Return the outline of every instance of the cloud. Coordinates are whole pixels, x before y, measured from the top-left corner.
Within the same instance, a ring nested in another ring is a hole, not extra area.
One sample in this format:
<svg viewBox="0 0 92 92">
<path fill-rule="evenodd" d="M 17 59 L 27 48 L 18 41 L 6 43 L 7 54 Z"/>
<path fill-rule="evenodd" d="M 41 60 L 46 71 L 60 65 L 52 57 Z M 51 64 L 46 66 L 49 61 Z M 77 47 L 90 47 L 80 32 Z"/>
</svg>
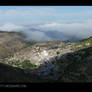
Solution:
<svg viewBox="0 0 92 92">
<path fill-rule="evenodd" d="M 35 8 L 37 9 L 33 8 L 25 8 L 27 7 L 23 8 L 19 7 L 21 8 L 14 8 L 16 9 L 13 8 L 5 10 L 1 10 L 0 8 L 0 17 L 17 17 L 17 18 L 21 16 L 22 17 L 27 17 L 40 16 L 52 16 L 52 12 L 53 14 L 55 12 L 53 8 Z"/>
<path fill-rule="evenodd" d="M 5 23 L 4 25 L 0 26 L 0 30 L 3 31 L 10 31 L 8 32 L 12 31 L 16 31 L 23 30 L 23 27 L 21 26 L 10 23 Z"/>
<path fill-rule="evenodd" d="M 29 40 L 42 41 L 48 41 L 53 40 L 51 38 L 47 36 L 44 32 L 36 31 L 27 31 L 25 32 L 26 31 L 22 32 L 26 35 L 26 40 L 31 41 Z"/>
<path fill-rule="evenodd" d="M 31 24 L 32 23 L 26 24 L 18 24 L 10 23 L 6 23 L 0 26 L 0 30 L 5 31 L 10 31 L 8 32 L 12 31 L 21 32 L 27 37 L 24 39 L 29 40 L 44 41 L 45 41 L 62 40 L 60 41 L 65 40 L 69 40 L 74 41 L 79 40 L 90 37 L 91 35 L 92 37 L 92 28 L 91 23 L 92 25 L 92 20 L 88 20 L 90 21 L 80 22 L 72 22 L 72 23 L 68 21 L 65 23 L 55 22 L 47 23 L 43 22 L 45 23 Z"/>
<path fill-rule="evenodd" d="M 92 36 L 92 14 L 91 7 L 89 8 L 71 8 L 57 7 L 59 8 L 47 7 L 48 8 L 44 7 L 20 7 L 16 8 L 12 7 L 11 8 L 3 9 L 1 7 L 0 12 L 0 30 L 5 31 L 12 31 L 21 32 L 25 34 L 26 35 L 26 39 L 29 39 L 27 40 L 33 39 L 39 41 L 56 40 L 67 40 L 72 38 L 72 39 L 76 38 L 77 39 L 83 39 Z M 8 24 L 7 22 L 8 20 Z"/>
<path fill-rule="evenodd" d="M 88 22 L 81 23 L 80 22 L 78 23 L 52 23 L 41 25 L 39 25 L 40 30 L 42 30 L 47 31 L 47 30 L 51 31 L 55 31 L 56 29 L 57 32 L 61 32 L 66 35 L 69 36 L 75 36 L 81 38 L 85 38 L 91 36 L 92 36 L 92 25 L 91 27 L 92 21 Z"/>
</svg>

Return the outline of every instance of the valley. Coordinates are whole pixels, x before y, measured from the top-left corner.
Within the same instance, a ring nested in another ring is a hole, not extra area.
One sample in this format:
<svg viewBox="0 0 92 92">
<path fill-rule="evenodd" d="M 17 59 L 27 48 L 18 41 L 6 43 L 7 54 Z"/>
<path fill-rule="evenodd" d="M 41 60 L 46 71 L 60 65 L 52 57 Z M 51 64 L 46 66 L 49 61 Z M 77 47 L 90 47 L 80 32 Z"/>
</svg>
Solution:
<svg viewBox="0 0 92 92">
<path fill-rule="evenodd" d="M 92 39 L 91 37 L 87 39 L 79 41 L 80 42 L 72 42 L 56 41 L 38 42 L 31 42 L 33 41 L 28 42 L 24 40 L 25 38 L 22 34 L 15 32 L 0 32 L 0 68 L 1 72 L 0 77 L 0 82 L 21 82 L 25 81 L 23 82 L 91 82 L 92 80 L 91 70 L 92 52 Z M 11 71 L 15 71 L 16 69 L 16 72 L 15 73 Z M 14 80 L 17 79 L 16 81 Z M 18 77 L 17 75 L 18 73 Z M 11 77 L 12 75 L 12 79 Z"/>
</svg>

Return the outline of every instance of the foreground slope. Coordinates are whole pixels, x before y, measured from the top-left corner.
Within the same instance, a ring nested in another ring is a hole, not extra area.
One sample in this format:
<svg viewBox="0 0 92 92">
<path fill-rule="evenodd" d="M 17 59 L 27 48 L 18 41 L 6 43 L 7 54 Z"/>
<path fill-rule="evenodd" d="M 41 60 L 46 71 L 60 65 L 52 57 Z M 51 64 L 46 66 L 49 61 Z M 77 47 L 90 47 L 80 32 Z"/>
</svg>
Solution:
<svg viewBox="0 0 92 92">
<path fill-rule="evenodd" d="M 39 82 L 43 82 L 43 79 L 42 79 L 38 76 L 33 75 L 29 73 L 27 75 L 24 70 L 19 68 L 14 67 L 4 64 L 0 63 L 0 83 L 25 83 L 23 82 L 28 83 Z M 45 81 L 45 80 L 44 79 L 44 81 Z"/>
<path fill-rule="evenodd" d="M 92 82 L 92 75 L 91 71 L 92 71 L 91 65 L 92 57 L 92 37 L 89 38 L 75 43 L 65 42 L 43 42 L 35 43 L 33 46 L 32 43 L 24 41 L 24 37 L 21 34 L 12 32 L 11 33 L 5 32 L 1 32 L 0 35 L 0 62 L 4 64 L 0 64 L 0 81 L 3 82 L 43 82 Z M 6 64 L 8 65 L 5 65 Z M 17 75 L 19 76 L 16 76 Z"/>
</svg>

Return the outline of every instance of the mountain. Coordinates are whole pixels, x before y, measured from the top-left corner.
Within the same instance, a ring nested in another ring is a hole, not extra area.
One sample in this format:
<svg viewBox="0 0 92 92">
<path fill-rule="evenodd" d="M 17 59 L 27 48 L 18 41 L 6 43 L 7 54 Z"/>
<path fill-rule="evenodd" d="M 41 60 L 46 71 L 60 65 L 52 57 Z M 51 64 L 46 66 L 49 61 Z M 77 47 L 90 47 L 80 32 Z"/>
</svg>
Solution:
<svg viewBox="0 0 92 92">
<path fill-rule="evenodd" d="M 92 75 L 91 70 L 92 70 L 91 66 L 92 56 L 92 37 L 76 42 L 72 42 L 72 43 L 68 41 L 69 42 L 54 41 L 40 42 L 36 42 L 36 43 L 32 41 L 28 42 L 23 38 L 25 38 L 22 34 L 15 32 L 0 32 L 0 73 L 0 82 L 41 82 L 92 82 Z M 14 81 L 14 78 L 15 79 L 17 80 Z M 6 70 L 6 74 L 5 72 Z M 10 80 L 11 78 L 12 80 Z M 38 80 L 40 81 L 37 81 Z"/>
<path fill-rule="evenodd" d="M 24 35 L 21 34 L 16 32 L 4 32 L 0 31 L 0 56 L 4 57 L 3 56 L 5 57 L 14 53 L 21 50 L 22 49 L 27 47 L 28 46 L 28 42 L 25 42 L 24 39 Z"/>
</svg>

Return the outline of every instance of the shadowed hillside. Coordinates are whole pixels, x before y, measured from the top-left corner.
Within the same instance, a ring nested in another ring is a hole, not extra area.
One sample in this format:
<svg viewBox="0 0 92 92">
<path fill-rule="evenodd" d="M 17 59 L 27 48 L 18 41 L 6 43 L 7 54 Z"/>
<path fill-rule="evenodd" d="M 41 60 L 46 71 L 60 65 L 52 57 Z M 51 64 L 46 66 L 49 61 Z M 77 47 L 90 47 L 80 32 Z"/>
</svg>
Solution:
<svg viewBox="0 0 92 92">
<path fill-rule="evenodd" d="M 53 58 L 50 60 L 48 60 L 52 62 L 49 62 L 49 66 L 52 66 L 50 65 L 54 64 L 54 67 L 49 70 L 48 75 L 47 74 L 44 78 L 46 77 L 53 79 L 54 82 L 92 82 L 92 47 L 91 47 L 84 49 L 70 53 L 69 53 L 62 55 L 59 59 L 58 57 L 54 57 L 55 59 L 54 61 Z M 43 65 L 37 70 L 42 69 L 44 68 L 42 67 L 45 67 L 47 63 Z M 47 73 L 45 72 L 44 72 L 43 75 Z M 55 79 L 56 77 L 56 81 Z"/>
<path fill-rule="evenodd" d="M 29 73 L 26 74 L 24 70 L 19 68 L 14 67 L 0 63 L 0 83 L 28 83 L 39 82 L 43 82 L 43 79 L 38 76 L 33 75 Z M 44 79 L 44 81 L 45 81 L 45 80 Z"/>
</svg>

